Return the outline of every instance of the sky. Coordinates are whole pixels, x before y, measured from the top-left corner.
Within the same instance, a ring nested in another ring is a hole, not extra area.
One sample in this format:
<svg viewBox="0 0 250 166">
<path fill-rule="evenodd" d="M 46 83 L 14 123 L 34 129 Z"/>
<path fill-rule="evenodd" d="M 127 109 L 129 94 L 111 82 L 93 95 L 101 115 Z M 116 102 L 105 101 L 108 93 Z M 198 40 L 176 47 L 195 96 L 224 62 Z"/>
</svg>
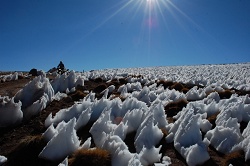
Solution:
<svg viewBox="0 0 250 166">
<path fill-rule="evenodd" d="M 0 71 L 28 71 L 33 68 L 46 71 L 58 65 L 61 60 L 67 69 L 78 71 L 86 71 L 99 69 L 118 68 L 169 66 L 232 63 L 250 62 L 250 0 L 0 0 Z"/>
</svg>

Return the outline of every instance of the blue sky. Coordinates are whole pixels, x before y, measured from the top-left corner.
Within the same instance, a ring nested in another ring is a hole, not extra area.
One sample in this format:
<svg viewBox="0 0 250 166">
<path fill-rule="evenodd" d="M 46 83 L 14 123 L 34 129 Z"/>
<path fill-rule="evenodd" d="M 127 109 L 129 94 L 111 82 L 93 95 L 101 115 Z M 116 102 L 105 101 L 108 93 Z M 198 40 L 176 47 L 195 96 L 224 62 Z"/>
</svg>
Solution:
<svg viewBox="0 0 250 166">
<path fill-rule="evenodd" d="M 85 70 L 112 68 L 143 67 L 206 64 L 234 63 L 243 62 L 250 62 L 250 0 L 0 0 L 0 70 L 23 71 L 28 71 L 32 68 L 47 70 L 58 65 L 59 61 L 62 60 L 67 68 L 80 71 Z"/>
</svg>

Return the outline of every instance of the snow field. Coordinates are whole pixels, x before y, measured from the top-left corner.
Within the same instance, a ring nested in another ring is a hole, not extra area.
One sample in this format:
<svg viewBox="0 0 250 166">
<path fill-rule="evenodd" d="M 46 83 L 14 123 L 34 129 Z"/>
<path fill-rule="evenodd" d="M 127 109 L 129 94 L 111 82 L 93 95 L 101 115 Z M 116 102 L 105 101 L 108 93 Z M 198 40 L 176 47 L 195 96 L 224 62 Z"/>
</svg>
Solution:
<svg viewBox="0 0 250 166">
<path fill-rule="evenodd" d="M 131 78 L 127 80 L 131 83 L 134 82 L 142 82 L 146 84 L 153 81 L 158 80 L 166 80 L 175 82 L 188 83 L 198 85 L 217 87 L 228 88 L 236 88 L 234 89 L 249 91 L 250 87 L 249 83 L 250 81 L 250 73 L 249 71 L 250 67 L 250 63 L 243 64 L 236 64 L 214 65 L 207 65 L 185 66 L 177 66 L 159 67 L 137 68 L 126 68 L 114 69 L 96 70 L 92 72 L 84 72 L 83 75 L 87 78 L 95 79 L 96 78 L 102 78 L 105 80 L 111 80 L 115 78 L 121 78 L 127 77 L 133 75 L 139 76 L 140 74 L 144 78 L 135 78 L 129 77 Z"/>
<path fill-rule="evenodd" d="M 49 115 L 44 123 L 48 130 L 43 135 L 48 142 L 38 157 L 50 160 L 58 160 L 65 161 L 61 165 L 67 165 L 67 157 L 78 149 L 85 148 L 90 148 L 91 138 L 87 139 L 82 145 L 76 133 L 80 129 L 89 123 L 93 125 L 89 131 L 91 134 L 96 147 L 109 151 L 112 157 L 112 165 L 169 165 L 171 161 L 168 156 L 160 153 L 161 147 L 158 142 L 163 139 L 168 143 L 173 142 L 176 149 L 183 157 L 186 161 L 188 165 L 197 165 L 202 164 L 207 161 L 210 157 L 207 150 L 209 145 L 213 146 L 217 151 L 226 154 L 238 150 L 244 150 L 245 154 L 245 160 L 250 160 L 250 147 L 249 136 L 250 126 L 249 122 L 250 116 L 250 99 L 249 95 L 238 96 L 237 94 L 233 94 L 229 99 L 221 99 L 218 93 L 230 88 L 247 91 L 250 91 L 250 64 L 213 65 L 189 66 L 121 69 L 115 69 L 99 70 L 91 72 L 78 73 L 72 72 L 68 75 L 57 76 L 51 83 L 45 76 L 40 76 L 36 78 L 17 93 L 13 100 L 6 97 L 1 97 L 0 114 L 7 117 L 9 115 L 1 110 L 14 110 L 15 117 L 0 125 L 7 126 L 16 123 L 22 120 L 21 113 L 27 119 L 36 114 L 46 107 L 50 102 L 56 98 L 61 99 L 57 95 L 61 92 L 65 92 L 73 91 L 77 84 L 84 85 L 84 80 L 99 78 L 108 81 L 114 79 L 127 78 L 128 83 L 119 87 L 118 91 L 125 100 L 123 101 L 119 98 L 111 95 L 108 99 L 108 93 L 113 91 L 115 87 L 109 87 L 103 92 L 104 96 L 100 99 L 95 98 L 95 93 L 90 92 L 83 100 L 75 103 L 72 107 L 60 110 L 55 116 Z M 174 122 L 168 123 L 164 108 L 168 103 L 183 100 L 191 101 L 174 117 Z M 156 80 L 165 80 L 198 85 L 192 88 L 186 93 L 181 92 L 174 89 L 165 89 L 162 85 L 157 86 Z M 129 133 L 136 132 L 134 140 L 134 145 L 137 152 L 130 152 L 124 140 Z M 207 119 L 217 114 L 214 129 L 212 125 Z M 240 122 L 249 123 L 242 133 L 240 131 Z M 165 138 L 162 130 L 166 130 L 168 133 Z M 140 75 L 140 77 L 131 77 L 131 75 Z M 197 88 L 200 86 L 204 88 Z"/>
<path fill-rule="evenodd" d="M 137 158 L 136 163 L 140 162 L 143 165 L 149 165 L 161 161 L 162 154 L 159 153 L 161 148 L 156 146 L 164 135 L 160 129 L 166 129 L 169 133 L 165 139 L 168 142 L 174 142 L 174 145 L 178 152 L 185 158 L 188 165 L 195 165 L 202 164 L 210 158 L 207 150 L 209 143 L 222 153 L 228 153 L 232 151 L 234 146 L 242 147 L 239 145 L 243 139 L 243 137 L 239 130 L 239 123 L 243 120 L 249 122 L 249 95 L 241 96 L 233 95 L 228 99 L 220 99 L 217 92 L 210 93 L 209 95 L 201 100 L 189 102 L 187 106 L 174 117 L 176 121 L 170 124 L 167 122 L 163 103 L 167 103 L 176 99 L 176 96 L 180 96 L 180 92 L 173 90 L 165 89 L 160 94 L 157 88 L 145 94 L 143 88 L 138 92 L 143 92 L 145 97 L 144 100 L 133 97 L 133 92 L 122 102 L 119 98 L 111 99 L 103 98 L 99 100 L 90 100 L 85 98 L 68 109 L 64 109 L 58 112 L 53 118 L 50 116 L 46 119 L 61 119 L 61 123 L 70 119 L 69 115 L 78 115 L 73 118 L 86 113 L 85 120 L 75 120 L 80 123 L 83 123 L 82 127 L 90 121 L 91 117 L 95 117 L 92 122 L 94 123 L 90 131 L 96 146 L 107 150 L 111 153 L 113 165 L 127 165 Z M 129 152 L 127 146 L 124 141 L 127 133 L 135 131 L 136 135 L 134 139 L 134 145 L 136 149 L 136 153 Z M 216 127 L 212 130 L 212 125 L 206 118 L 219 112 L 216 121 Z M 148 102 L 147 95 L 152 93 L 156 96 L 154 100 L 158 100 L 160 95 L 162 100 L 159 102 L 151 101 L 150 105 L 145 104 Z M 202 136 L 202 132 L 206 134 L 203 140 Z M 79 130 L 79 127 L 74 128 Z M 199 160 L 196 159 L 199 155 Z M 238 113 L 233 114 L 234 111 Z M 65 112 L 69 113 L 68 116 Z M 150 158 L 146 155 L 149 154 Z"/>
<path fill-rule="evenodd" d="M 13 98 L 9 99 L 9 97 L 7 96 L 0 97 L 0 113 L 1 117 L 0 126 L 3 127 L 20 124 L 24 120 L 29 120 L 32 116 L 36 115 L 41 111 L 46 108 L 47 105 L 54 100 L 60 100 L 61 98 L 66 96 L 66 94 L 60 92 L 69 92 L 69 87 L 71 91 L 75 89 L 73 88 L 79 84 L 83 86 L 84 82 L 80 76 L 76 77 L 74 70 L 68 75 L 70 76 L 62 75 L 63 76 L 58 75 L 54 81 L 55 83 L 51 83 L 44 73 L 39 76 L 34 78 L 34 79 L 24 86 L 24 88 L 17 92 Z M 58 91 L 59 87 L 64 84 L 65 81 L 68 87 L 62 91 Z M 55 95 L 55 89 L 57 89 L 57 93 Z M 65 78 L 68 80 L 62 79 L 60 78 Z"/>
</svg>

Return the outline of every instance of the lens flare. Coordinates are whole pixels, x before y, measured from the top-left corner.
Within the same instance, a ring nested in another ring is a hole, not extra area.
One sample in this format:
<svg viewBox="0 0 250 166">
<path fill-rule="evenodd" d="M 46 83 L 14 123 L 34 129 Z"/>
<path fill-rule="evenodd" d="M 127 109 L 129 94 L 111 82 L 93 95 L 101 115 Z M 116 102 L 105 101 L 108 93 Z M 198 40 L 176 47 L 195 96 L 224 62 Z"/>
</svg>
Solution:
<svg viewBox="0 0 250 166">
<path fill-rule="evenodd" d="M 134 28 L 139 27 L 137 36 L 133 37 L 137 39 L 138 47 L 143 47 L 146 43 L 147 47 L 144 46 L 143 53 L 148 55 L 150 58 L 151 51 L 151 47 L 155 46 L 155 42 L 159 42 L 159 35 L 160 31 L 164 32 L 164 34 L 168 33 L 169 41 L 174 40 L 171 36 L 172 36 L 171 31 L 172 27 L 182 28 L 191 39 L 193 37 L 189 33 L 188 27 L 186 26 L 187 22 L 193 26 L 200 31 L 205 32 L 205 30 L 201 27 L 184 12 L 180 7 L 181 7 L 179 3 L 172 0 L 120 0 L 112 6 L 110 8 L 106 9 L 106 13 L 110 13 L 108 15 L 102 12 L 102 20 L 82 36 L 75 44 L 79 43 L 82 40 L 86 37 L 91 35 L 96 31 L 100 29 L 105 25 L 109 23 L 111 20 L 121 16 L 127 16 L 126 20 L 128 24 Z M 173 23 L 178 25 L 172 26 Z M 156 38 L 155 35 L 158 35 Z"/>
</svg>

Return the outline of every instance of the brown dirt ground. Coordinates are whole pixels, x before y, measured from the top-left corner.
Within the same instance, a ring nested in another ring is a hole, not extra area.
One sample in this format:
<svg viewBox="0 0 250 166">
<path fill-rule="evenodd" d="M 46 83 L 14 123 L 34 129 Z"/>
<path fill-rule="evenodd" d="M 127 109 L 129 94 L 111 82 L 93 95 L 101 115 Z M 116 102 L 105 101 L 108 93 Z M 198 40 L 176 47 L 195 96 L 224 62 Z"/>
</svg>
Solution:
<svg viewBox="0 0 250 166">
<path fill-rule="evenodd" d="M 30 81 L 32 80 L 29 78 L 22 78 L 24 79 L 19 79 L 15 81 L 3 82 L 0 83 L 0 95 L 3 96 L 7 96 L 12 97 L 21 89 Z"/>
<path fill-rule="evenodd" d="M 44 146 L 44 144 L 40 137 L 41 135 L 46 129 L 44 126 L 44 121 L 51 112 L 53 115 L 61 109 L 71 107 L 75 102 L 87 95 L 82 92 L 85 90 L 96 91 L 96 95 L 99 99 L 102 96 L 99 92 L 105 87 L 107 87 L 112 84 L 116 86 L 116 89 L 114 93 L 118 96 L 117 90 L 120 85 L 127 83 L 124 79 L 119 82 L 119 80 L 114 80 L 109 83 L 106 83 L 100 79 L 96 80 L 85 81 L 85 85 L 82 87 L 78 87 L 76 92 L 70 94 L 65 98 L 59 101 L 54 101 L 49 104 L 45 110 L 41 111 L 41 113 L 33 118 L 28 122 L 24 122 L 18 126 L 6 128 L 0 128 L 0 155 L 6 156 L 9 160 L 3 165 L 58 165 L 59 161 L 57 162 L 52 162 L 40 159 L 37 156 Z M 250 161 L 246 162 L 244 160 L 244 152 L 236 152 L 231 154 L 225 155 L 220 153 L 216 151 L 213 147 L 209 146 L 208 151 L 211 158 L 206 163 L 202 164 L 206 166 L 211 165 L 220 165 L 225 166 L 231 163 L 234 165 L 250 165 Z M 162 145 L 161 153 L 165 154 L 171 158 L 172 165 L 176 166 L 187 165 L 185 161 L 179 153 L 175 149 L 173 143 L 167 144 L 164 139 L 167 133 L 163 133 L 165 134 L 159 145 Z M 21 79 L 14 81 L 0 83 L 0 95 L 13 97 L 17 91 L 23 88 L 24 85 L 28 83 L 31 79 Z M 77 132 L 79 138 L 84 142 L 91 134 L 88 132 L 92 124 L 88 124 Z M 135 148 L 133 145 L 135 133 L 127 134 L 125 141 L 129 148 L 130 152 L 135 152 Z M 24 148 L 23 144 L 24 140 L 29 143 Z M 190 89 L 190 85 L 186 86 L 185 85 L 182 87 Z M 179 111 L 181 110 L 183 106 L 180 106 Z M 175 105 L 175 114 L 177 110 Z M 94 143 L 91 144 L 94 146 Z"/>
</svg>

